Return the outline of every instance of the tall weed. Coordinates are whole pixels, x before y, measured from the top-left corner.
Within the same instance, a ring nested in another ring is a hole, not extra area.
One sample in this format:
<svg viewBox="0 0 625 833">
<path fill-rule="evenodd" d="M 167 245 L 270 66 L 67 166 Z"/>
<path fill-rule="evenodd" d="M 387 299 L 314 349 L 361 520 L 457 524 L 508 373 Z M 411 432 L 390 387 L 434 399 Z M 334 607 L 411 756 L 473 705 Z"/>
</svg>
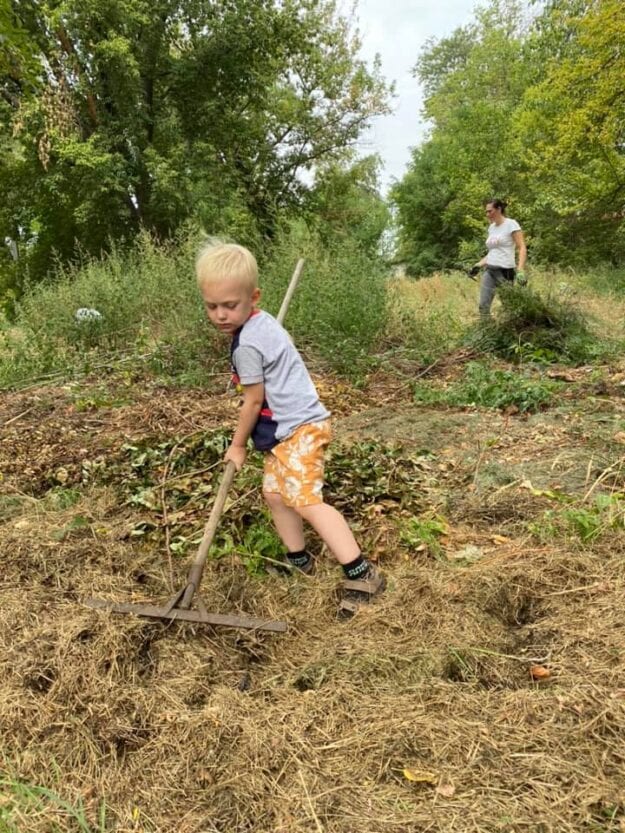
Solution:
<svg viewBox="0 0 625 833">
<path fill-rule="evenodd" d="M 286 324 L 298 344 L 312 349 L 338 371 L 350 376 L 358 375 L 360 366 L 365 363 L 384 326 L 386 318 L 386 276 L 383 262 L 368 255 L 349 239 L 322 247 L 317 238 L 302 223 L 294 223 L 283 233 L 267 259 L 261 263 L 261 287 L 263 291 L 262 306 L 275 314 L 278 310 L 296 261 L 300 256 L 306 259 L 305 269 L 297 291 L 292 299 Z"/>
<path fill-rule="evenodd" d="M 53 278 L 28 290 L 18 305 L 15 321 L 0 328 L 0 387 L 18 386 L 42 377 L 87 372 L 104 362 L 144 360 L 159 374 L 201 385 L 207 366 L 226 359 L 227 347 L 206 321 L 194 275 L 194 261 L 200 237 L 197 233 L 168 247 L 158 246 L 144 234 L 130 253 L 113 252 L 106 257 L 59 273 Z M 310 348 L 341 372 L 356 374 L 383 326 L 385 315 L 385 283 L 382 263 L 370 259 L 349 240 L 333 249 L 323 249 L 304 225 L 293 225 L 282 232 L 269 254 L 260 253 L 262 307 L 276 314 L 298 257 L 306 258 L 306 269 L 290 306 L 287 324 L 297 343 Z M 86 307 L 98 310 L 102 318 L 80 322 L 76 320 L 76 310 Z"/>
</svg>

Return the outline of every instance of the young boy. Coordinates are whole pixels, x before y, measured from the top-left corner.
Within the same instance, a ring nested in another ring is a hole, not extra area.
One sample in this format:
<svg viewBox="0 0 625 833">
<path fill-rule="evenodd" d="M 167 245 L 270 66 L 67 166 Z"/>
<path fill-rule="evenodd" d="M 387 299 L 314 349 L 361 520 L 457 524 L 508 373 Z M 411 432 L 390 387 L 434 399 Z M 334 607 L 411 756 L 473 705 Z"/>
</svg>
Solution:
<svg viewBox="0 0 625 833">
<path fill-rule="evenodd" d="M 271 315 L 257 308 L 260 297 L 256 259 L 247 249 L 234 243 L 204 246 L 196 260 L 197 280 L 208 318 L 215 327 L 232 338 L 231 357 L 235 381 L 242 387 L 243 402 L 231 444 L 225 456 L 239 471 L 246 458 L 246 443 L 251 436 L 256 448 L 265 453 L 263 495 L 271 511 L 276 529 L 286 549 L 287 563 L 305 573 L 313 572 L 314 561 L 306 549 L 303 520 L 312 526 L 342 566 L 345 577 L 339 613 L 349 617 L 362 604 L 383 591 L 386 582 L 377 568 L 364 558 L 347 522 L 337 510 L 323 501 L 324 451 L 330 440 L 330 414 L 322 404 L 302 359 L 285 330 Z"/>
</svg>

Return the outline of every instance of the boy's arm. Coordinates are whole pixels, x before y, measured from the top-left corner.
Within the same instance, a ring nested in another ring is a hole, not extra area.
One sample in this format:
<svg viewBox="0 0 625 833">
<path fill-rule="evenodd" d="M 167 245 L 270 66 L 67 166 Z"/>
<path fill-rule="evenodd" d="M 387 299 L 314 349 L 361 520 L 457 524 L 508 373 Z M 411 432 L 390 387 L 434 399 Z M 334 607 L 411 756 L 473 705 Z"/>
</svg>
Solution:
<svg viewBox="0 0 625 833">
<path fill-rule="evenodd" d="M 258 419 L 264 399 L 264 383 L 243 386 L 243 403 L 240 411 L 236 428 L 230 446 L 225 455 L 225 461 L 232 461 L 235 465 L 238 472 L 246 459 L 246 443 Z"/>
</svg>

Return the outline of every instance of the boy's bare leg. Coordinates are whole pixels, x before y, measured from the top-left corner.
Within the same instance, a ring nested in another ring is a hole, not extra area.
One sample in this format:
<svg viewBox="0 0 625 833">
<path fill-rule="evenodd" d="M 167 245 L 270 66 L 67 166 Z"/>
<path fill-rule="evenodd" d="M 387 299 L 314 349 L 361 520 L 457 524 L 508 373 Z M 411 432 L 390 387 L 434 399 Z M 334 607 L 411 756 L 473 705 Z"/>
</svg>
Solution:
<svg viewBox="0 0 625 833">
<path fill-rule="evenodd" d="M 339 511 L 327 504 L 321 503 L 295 509 L 285 504 L 279 493 L 262 492 L 271 512 L 276 529 L 282 541 L 289 551 L 294 552 L 304 550 L 305 544 L 303 520 L 310 524 L 328 547 L 340 564 L 349 564 L 360 556 L 360 549 L 349 526 Z"/>
<path fill-rule="evenodd" d="M 302 517 L 292 508 L 286 505 L 279 493 L 263 492 L 264 498 L 271 511 L 275 527 L 278 534 L 286 548 L 291 552 L 298 552 L 305 550 L 305 542 Z"/>
<path fill-rule="evenodd" d="M 343 565 L 351 563 L 360 556 L 360 549 L 348 524 L 340 512 L 329 504 L 320 503 L 303 507 L 299 507 L 294 511 L 311 525 L 331 551 L 339 563 Z"/>
</svg>

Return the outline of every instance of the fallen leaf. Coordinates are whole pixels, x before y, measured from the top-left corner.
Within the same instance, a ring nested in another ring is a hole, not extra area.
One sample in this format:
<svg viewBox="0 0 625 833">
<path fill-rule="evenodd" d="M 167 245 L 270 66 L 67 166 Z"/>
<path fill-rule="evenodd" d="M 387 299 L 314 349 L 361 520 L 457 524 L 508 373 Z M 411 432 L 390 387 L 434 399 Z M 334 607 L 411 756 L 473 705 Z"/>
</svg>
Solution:
<svg viewBox="0 0 625 833">
<path fill-rule="evenodd" d="M 441 783 L 436 789 L 436 793 L 441 796 L 446 798 L 450 798 L 454 796 L 456 790 L 454 785 L 450 783 Z"/>
<path fill-rule="evenodd" d="M 551 676 L 551 672 L 543 666 L 539 665 L 535 665 L 530 667 L 529 672 L 532 679 L 537 680 L 541 680 L 549 678 Z"/>
<path fill-rule="evenodd" d="M 448 560 L 462 560 L 472 562 L 480 559 L 484 555 L 484 551 L 481 548 L 474 545 L 467 545 L 461 550 L 451 553 L 447 555 Z"/>
<path fill-rule="evenodd" d="M 403 774 L 406 779 L 414 783 L 424 783 L 432 785 L 437 783 L 438 779 L 438 775 L 435 772 L 403 768 Z"/>
<path fill-rule="evenodd" d="M 618 443 L 621 444 L 625 444 L 625 433 L 624 431 L 620 431 L 613 435 L 613 440 Z"/>
<path fill-rule="evenodd" d="M 511 540 L 508 537 L 501 535 L 496 534 L 491 536 L 491 540 L 495 543 L 499 543 L 502 544 L 507 543 Z"/>
<path fill-rule="evenodd" d="M 66 483 L 69 477 L 68 471 L 64 467 L 60 467 L 60 468 L 56 470 L 54 477 L 62 485 Z"/>
<path fill-rule="evenodd" d="M 572 374 L 560 371 L 548 371 L 547 374 L 548 377 L 554 379 L 569 382 L 574 382 L 575 378 Z"/>
</svg>

